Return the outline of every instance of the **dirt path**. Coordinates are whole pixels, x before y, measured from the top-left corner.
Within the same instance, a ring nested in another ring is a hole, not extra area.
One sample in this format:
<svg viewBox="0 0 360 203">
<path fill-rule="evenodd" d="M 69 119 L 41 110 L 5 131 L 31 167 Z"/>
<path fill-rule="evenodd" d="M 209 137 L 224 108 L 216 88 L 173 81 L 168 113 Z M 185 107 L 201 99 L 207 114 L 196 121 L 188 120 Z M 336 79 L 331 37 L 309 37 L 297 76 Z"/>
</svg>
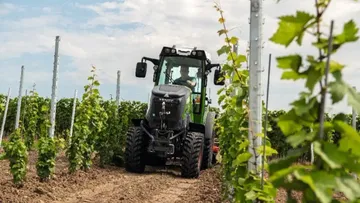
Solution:
<svg viewBox="0 0 360 203">
<path fill-rule="evenodd" d="M 100 168 L 95 164 L 89 172 L 78 171 L 77 173 L 71 175 L 67 173 L 67 161 L 64 154 L 60 154 L 57 160 L 56 170 L 54 179 L 47 183 L 42 183 L 37 180 L 35 166 L 36 154 L 31 151 L 28 170 L 27 180 L 23 188 L 17 189 L 13 187 L 7 161 L 0 161 L 0 202 L 48 202 L 61 203 L 96 202 L 100 203 L 111 202 L 137 203 L 138 202 L 150 203 L 161 202 L 166 203 L 179 202 L 220 202 L 220 186 L 219 175 L 216 168 L 203 171 L 199 179 L 184 179 L 179 176 L 179 172 L 175 170 L 163 170 L 152 168 L 148 168 L 145 174 L 136 174 L 128 173 L 122 168 L 110 166 L 105 168 Z"/>
</svg>

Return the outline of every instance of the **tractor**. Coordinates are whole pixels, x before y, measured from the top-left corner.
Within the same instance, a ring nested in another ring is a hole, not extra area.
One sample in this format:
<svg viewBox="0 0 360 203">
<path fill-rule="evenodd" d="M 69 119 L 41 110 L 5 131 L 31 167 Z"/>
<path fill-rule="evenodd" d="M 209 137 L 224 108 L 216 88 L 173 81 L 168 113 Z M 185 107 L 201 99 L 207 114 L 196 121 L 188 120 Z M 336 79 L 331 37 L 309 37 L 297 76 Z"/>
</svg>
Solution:
<svg viewBox="0 0 360 203">
<path fill-rule="evenodd" d="M 127 133 L 125 153 L 125 168 L 128 172 L 139 173 L 144 173 L 146 165 L 161 165 L 165 166 L 169 161 L 180 166 L 181 170 L 181 176 L 185 178 L 198 178 L 201 170 L 212 167 L 216 162 L 215 156 L 218 151 L 218 144 L 216 141 L 215 125 L 214 121 L 217 115 L 209 110 L 211 102 L 210 96 L 207 91 L 207 78 L 212 69 L 215 68 L 214 77 L 214 85 L 224 85 L 224 81 L 220 64 L 211 64 L 210 56 L 206 51 L 195 48 L 181 47 L 179 48 L 175 46 L 169 47 L 163 47 L 159 56 L 159 59 L 144 57 L 136 66 L 135 76 L 139 78 L 146 78 L 147 66 L 146 60 L 152 62 L 154 66 L 153 80 L 154 84 L 146 113 L 144 118 L 132 119 L 132 124 Z"/>
</svg>

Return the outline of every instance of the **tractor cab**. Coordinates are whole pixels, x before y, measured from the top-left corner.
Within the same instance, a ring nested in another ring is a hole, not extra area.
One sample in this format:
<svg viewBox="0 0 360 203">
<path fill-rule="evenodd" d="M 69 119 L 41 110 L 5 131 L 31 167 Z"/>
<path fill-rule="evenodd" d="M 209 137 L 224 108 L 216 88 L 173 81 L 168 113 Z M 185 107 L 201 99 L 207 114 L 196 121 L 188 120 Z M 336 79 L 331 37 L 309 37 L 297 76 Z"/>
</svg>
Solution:
<svg viewBox="0 0 360 203">
<path fill-rule="evenodd" d="M 147 64 L 146 64 L 145 60 L 151 61 L 154 65 L 154 70 L 153 81 L 156 86 L 167 84 L 174 85 L 180 85 L 188 87 L 191 91 L 191 98 L 193 105 L 194 120 L 200 123 L 202 122 L 205 105 L 205 101 L 210 102 L 209 96 L 206 91 L 207 89 L 208 75 L 212 68 L 216 67 L 214 78 L 214 85 L 223 85 L 225 81 L 217 81 L 222 77 L 220 65 L 218 64 L 211 64 L 210 54 L 203 50 L 198 50 L 195 46 L 194 48 L 182 47 L 176 47 L 175 45 L 172 47 L 163 47 L 158 59 L 143 57 L 142 62 L 137 63 L 136 73 L 136 77 L 145 77 Z"/>
</svg>

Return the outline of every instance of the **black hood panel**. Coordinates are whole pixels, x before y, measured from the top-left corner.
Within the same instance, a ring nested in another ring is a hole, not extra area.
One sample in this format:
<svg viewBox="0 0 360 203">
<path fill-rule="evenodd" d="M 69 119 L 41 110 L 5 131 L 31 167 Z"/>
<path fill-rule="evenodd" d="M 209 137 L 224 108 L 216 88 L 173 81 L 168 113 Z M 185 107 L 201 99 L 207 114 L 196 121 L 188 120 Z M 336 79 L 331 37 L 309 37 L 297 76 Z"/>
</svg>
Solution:
<svg viewBox="0 0 360 203">
<path fill-rule="evenodd" d="M 155 86 L 152 91 L 153 94 L 160 97 L 164 97 L 166 94 L 170 97 L 168 98 L 177 98 L 185 96 L 187 99 L 191 92 L 191 90 L 184 86 L 178 85 L 171 85 L 165 84 L 167 85 L 163 85 Z"/>
</svg>

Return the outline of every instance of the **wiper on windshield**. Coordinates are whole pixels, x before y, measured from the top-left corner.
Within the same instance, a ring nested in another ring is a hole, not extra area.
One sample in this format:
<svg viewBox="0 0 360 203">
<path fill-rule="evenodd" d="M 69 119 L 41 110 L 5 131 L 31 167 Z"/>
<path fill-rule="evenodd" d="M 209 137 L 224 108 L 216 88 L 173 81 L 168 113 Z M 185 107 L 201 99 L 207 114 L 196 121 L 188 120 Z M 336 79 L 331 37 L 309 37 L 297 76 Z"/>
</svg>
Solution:
<svg viewBox="0 0 360 203">
<path fill-rule="evenodd" d="M 167 77 L 169 80 L 169 82 L 173 83 L 174 82 L 172 78 L 172 72 L 171 70 L 171 74 L 167 73 L 166 69 L 164 72 L 164 73 Z"/>
</svg>

